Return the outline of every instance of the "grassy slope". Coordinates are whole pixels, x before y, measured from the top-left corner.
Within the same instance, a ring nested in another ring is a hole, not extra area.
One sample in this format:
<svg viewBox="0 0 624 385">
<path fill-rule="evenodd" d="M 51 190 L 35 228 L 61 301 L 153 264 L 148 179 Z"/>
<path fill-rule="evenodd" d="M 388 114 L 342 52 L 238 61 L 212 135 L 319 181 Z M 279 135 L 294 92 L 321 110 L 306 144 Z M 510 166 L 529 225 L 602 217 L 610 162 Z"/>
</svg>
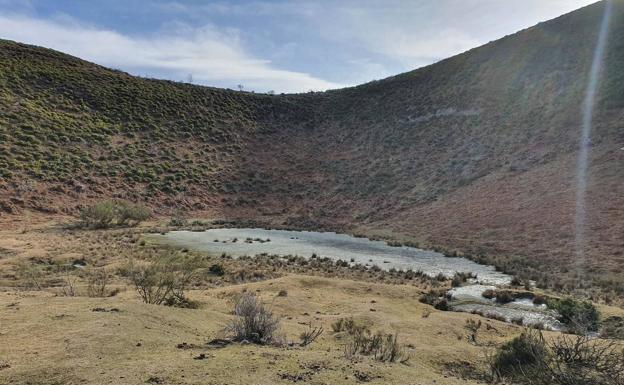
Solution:
<svg viewBox="0 0 624 385">
<path fill-rule="evenodd" d="M 203 307 L 198 310 L 178 309 L 140 303 L 131 291 L 110 299 L 53 297 L 39 293 L 20 294 L 8 293 L 0 295 L 0 306 L 12 305 L 0 315 L 4 342 L 0 348 L 0 357 L 12 367 L 0 371 L 0 383 L 25 384 L 64 384 L 93 383 L 140 384 L 155 376 L 168 384 L 277 384 L 294 382 L 280 375 L 303 375 L 305 383 L 346 384 L 359 383 L 353 375 L 357 372 L 367 373 L 374 379 L 373 383 L 404 384 L 416 378 L 423 383 L 454 384 L 477 383 L 452 376 L 442 376 L 446 371 L 445 364 L 466 362 L 481 368 L 482 348 L 469 344 L 463 324 L 470 315 L 435 311 L 427 318 L 420 317 L 427 306 L 416 301 L 419 292 L 413 288 L 299 276 L 290 276 L 276 280 L 191 293 L 191 297 L 201 301 Z M 233 299 L 244 288 L 259 292 L 262 299 L 272 305 L 276 313 L 283 318 L 283 331 L 289 340 L 296 340 L 309 322 L 323 326 L 326 331 L 319 341 L 306 348 L 283 348 L 237 345 L 218 350 L 201 347 L 185 350 L 175 348 L 179 343 L 202 345 L 216 337 L 229 319 Z M 409 365 L 379 363 L 369 358 L 353 363 L 343 357 L 344 335 L 333 335 L 330 324 L 339 318 L 350 316 L 370 324 L 377 330 L 400 331 L 401 339 L 414 346 L 411 350 L 413 357 Z M 484 321 L 497 329 L 482 332 L 481 342 L 498 342 L 518 332 L 518 327 L 494 321 Z M 120 309 L 118 313 L 92 312 L 97 307 Z M 277 297 L 278 290 L 288 290 L 288 297 Z M 201 352 L 209 357 L 204 360 L 194 360 Z"/>
<path fill-rule="evenodd" d="M 581 103 L 603 5 L 597 4 L 428 67 L 358 87 L 318 94 L 273 96 L 259 95 L 136 78 L 51 51 L 4 41 L 0 42 L 0 203 L 3 210 L 17 212 L 23 207 L 53 211 L 72 210 L 81 203 L 108 195 L 147 201 L 160 209 L 178 207 L 229 217 L 266 217 L 276 223 L 309 224 L 322 223 L 370 230 L 385 229 L 437 245 L 502 257 L 498 265 L 525 271 L 536 279 L 554 281 L 542 271 L 570 274 L 574 205 L 574 172 Z M 609 272 L 613 277 L 598 274 L 593 277 L 621 283 L 624 183 L 621 121 L 624 116 L 624 1 L 617 0 L 594 135 L 590 200 L 590 269 Z M 551 265 L 547 268 L 510 263 L 509 256 L 520 256 Z"/>
</svg>

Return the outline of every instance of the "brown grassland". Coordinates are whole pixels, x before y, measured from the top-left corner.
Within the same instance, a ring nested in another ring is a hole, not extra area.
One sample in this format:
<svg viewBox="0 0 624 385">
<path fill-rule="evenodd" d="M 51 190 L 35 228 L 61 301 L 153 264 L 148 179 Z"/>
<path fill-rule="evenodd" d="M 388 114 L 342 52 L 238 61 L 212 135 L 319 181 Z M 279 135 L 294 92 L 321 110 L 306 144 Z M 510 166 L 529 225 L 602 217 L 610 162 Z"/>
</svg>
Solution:
<svg viewBox="0 0 624 385">
<path fill-rule="evenodd" d="M 418 301 L 420 295 L 434 287 L 448 287 L 449 283 L 425 279 L 405 279 L 386 272 L 364 273 L 345 268 L 319 269 L 287 263 L 273 265 L 262 259 L 232 259 L 167 248 L 144 241 L 141 233 L 165 228 L 165 218 L 131 229 L 91 230 L 67 229 L 70 218 L 33 215 L 19 222 L 2 220 L 0 234 L 0 383 L 5 384 L 201 384 L 285 384 L 299 382 L 314 384 L 352 384 L 366 382 L 385 384 L 474 384 L 488 382 L 487 352 L 522 332 L 522 327 L 469 314 L 439 311 Z M 132 286 L 118 272 L 128 258 L 148 261 L 160 252 L 201 256 L 208 264 L 219 263 L 224 269 L 224 275 L 207 274 L 195 281 L 187 292 L 188 298 L 198 304 L 196 310 L 143 303 Z M 263 346 L 235 343 L 219 348 L 207 343 L 223 336 L 223 328 L 232 317 L 232 306 L 243 292 L 255 293 L 281 320 L 281 333 L 287 344 L 280 346 Z M 333 333 L 331 324 L 341 318 L 352 318 L 370 328 L 398 334 L 410 358 L 407 363 L 384 363 L 365 356 L 347 360 L 344 353 L 348 338 L 344 333 Z M 78 262 L 91 266 L 104 267 L 112 274 L 107 288 L 116 295 L 101 298 L 89 297 L 81 269 L 66 270 L 55 268 Z M 312 344 L 302 347 L 294 343 L 309 326 L 323 327 L 324 333 Z M 44 268 L 35 288 L 29 275 L 20 275 L 18 267 L 23 261 Z M 465 326 L 468 319 L 481 319 L 484 325 L 475 344 Z M 603 316 L 624 314 L 621 309 L 602 305 Z M 76 295 L 68 296 L 66 290 L 69 276 Z"/>
</svg>

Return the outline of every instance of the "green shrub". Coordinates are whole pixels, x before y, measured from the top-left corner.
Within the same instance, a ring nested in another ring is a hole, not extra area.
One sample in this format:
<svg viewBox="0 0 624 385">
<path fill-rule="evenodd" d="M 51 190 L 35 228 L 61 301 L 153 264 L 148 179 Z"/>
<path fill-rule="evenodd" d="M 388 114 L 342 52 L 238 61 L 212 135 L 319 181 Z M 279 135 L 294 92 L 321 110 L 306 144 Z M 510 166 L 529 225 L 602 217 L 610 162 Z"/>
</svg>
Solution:
<svg viewBox="0 0 624 385">
<path fill-rule="evenodd" d="M 624 317 L 616 316 L 612 316 L 603 320 L 602 325 L 601 335 L 603 338 L 607 338 L 624 340 Z"/>
<path fill-rule="evenodd" d="M 225 275 L 225 270 L 221 264 L 214 264 L 209 267 L 209 272 L 213 274 L 218 276 L 222 276 Z"/>
<path fill-rule="evenodd" d="M 112 201 L 104 201 L 85 208 L 80 212 L 80 217 L 85 227 L 102 228 L 107 228 L 111 226 L 116 216 L 115 203 Z"/>
<path fill-rule="evenodd" d="M 567 325 L 571 331 L 580 334 L 596 331 L 599 329 L 600 323 L 600 315 L 598 311 L 592 303 L 585 301 L 580 301 L 570 298 L 561 299 L 551 298 L 547 300 L 547 306 L 560 314 L 559 320 Z"/>
<path fill-rule="evenodd" d="M 141 205 L 119 200 L 107 200 L 88 206 L 81 210 L 80 217 L 83 227 L 94 228 L 108 228 L 114 226 L 135 226 L 147 219 L 151 216 L 149 209 Z"/>
<path fill-rule="evenodd" d="M 549 359 L 549 352 L 542 334 L 527 328 L 521 335 L 506 343 L 499 348 L 496 354 L 492 359 L 490 366 L 493 373 L 500 378 L 511 378 L 516 380 L 520 373 L 525 373 L 526 376 L 532 376 L 536 372 L 540 371 Z"/>
<path fill-rule="evenodd" d="M 496 292 L 496 299 L 497 303 L 502 304 L 506 304 L 512 302 L 516 299 L 513 293 L 509 291 L 505 290 L 500 290 Z"/>
<path fill-rule="evenodd" d="M 435 309 L 443 311 L 448 311 L 450 307 L 447 299 L 445 296 L 446 292 L 445 290 L 433 289 L 419 297 L 419 302 L 427 304 L 433 306 Z"/>
<path fill-rule="evenodd" d="M 137 226 L 139 223 L 148 219 L 151 217 L 151 213 L 149 209 L 145 206 L 124 201 L 116 201 L 116 212 L 117 224 L 120 226 Z"/>
<path fill-rule="evenodd" d="M 183 216 L 179 215 L 175 215 L 175 216 L 171 218 L 168 225 L 174 227 L 181 227 L 186 226 L 188 222 Z"/>
</svg>

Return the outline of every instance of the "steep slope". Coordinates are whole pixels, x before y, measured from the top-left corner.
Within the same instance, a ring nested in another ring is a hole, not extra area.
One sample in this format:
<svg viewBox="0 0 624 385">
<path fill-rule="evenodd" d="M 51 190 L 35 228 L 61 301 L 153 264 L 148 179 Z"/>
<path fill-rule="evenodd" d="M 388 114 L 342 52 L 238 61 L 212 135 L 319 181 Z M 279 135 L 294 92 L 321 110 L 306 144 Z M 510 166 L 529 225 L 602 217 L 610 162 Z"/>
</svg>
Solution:
<svg viewBox="0 0 624 385">
<path fill-rule="evenodd" d="M 574 272 L 573 250 L 576 177 L 576 159 L 581 127 L 581 108 L 603 11 L 603 2 L 529 29 L 429 67 L 382 81 L 323 95 L 323 103 L 314 134 L 293 139 L 293 158 L 275 165 L 273 158 L 278 149 L 263 152 L 266 156 L 262 169 L 278 188 L 291 184 L 293 192 L 307 191 L 307 205 L 300 216 L 318 220 L 326 215 L 331 223 L 340 220 L 375 228 L 387 228 L 413 235 L 429 243 L 454 247 L 477 254 L 504 255 L 496 264 L 511 270 L 529 270 L 534 278 L 557 284 L 550 275 L 541 275 L 546 261 L 554 262 L 552 268 L 563 275 Z M 589 269 L 593 271 L 622 271 L 623 222 L 624 154 L 620 149 L 624 143 L 624 102 L 622 70 L 624 63 L 624 2 L 616 0 L 597 107 L 593 137 L 589 203 Z M 308 168 L 310 177 L 294 182 L 292 176 Z M 529 257 L 538 263 L 532 268 L 524 259 L 514 262 L 513 256 Z M 611 280 L 622 289 L 617 278 L 599 274 L 599 280 Z M 258 148 L 270 148 L 271 143 L 263 140 Z M 288 138 L 284 137 L 272 143 L 282 143 Z"/>
<path fill-rule="evenodd" d="M 323 93 L 272 96 L 250 94 L 133 77 L 48 50 L 5 41 L 0 42 L 0 190 L 4 211 L 17 212 L 24 206 L 41 210 L 73 210 L 86 201 L 110 195 L 148 202 L 160 210 L 176 208 L 211 212 L 223 217 L 260 219 L 300 226 L 327 226 L 404 234 L 424 243 L 484 256 L 488 261 L 553 285 L 567 284 L 552 279 L 554 274 L 573 275 L 575 172 L 583 99 L 604 5 L 603 1 L 428 67 L 357 87 Z M 624 205 L 624 129 L 624 0 L 616 0 L 593 133 L 589 203 L 589 271 L 605 286 L 623 291 Z"/>
</svg>

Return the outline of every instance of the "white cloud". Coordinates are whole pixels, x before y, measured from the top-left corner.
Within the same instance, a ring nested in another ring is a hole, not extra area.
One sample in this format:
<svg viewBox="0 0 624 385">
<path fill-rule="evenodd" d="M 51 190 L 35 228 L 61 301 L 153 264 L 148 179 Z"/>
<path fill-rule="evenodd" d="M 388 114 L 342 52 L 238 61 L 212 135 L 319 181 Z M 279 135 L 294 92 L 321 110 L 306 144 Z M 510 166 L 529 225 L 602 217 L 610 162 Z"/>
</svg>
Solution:
<svg viewBox="0 0 624 385">
<path fill-rule="evenodd" d="M 597 0 L 435 0 L 386 0 L 382 2 L 371 0 L 347 0 L 335 6 L 319 8 L 313 13 L 308 13 L 309 20 L 315 23 L 324 38 L 364 49 L 400 62 L 408 69 L 422 66 L 452 56 L 536 24 L 592 3 Z"/>
<path fill-rule="evenodd" d="M 51 47 L 104 65 L 122 69 L 132 73 L 181 80 L 192 74 L 195 82 L 210 85 L 234 87 L 238 84 L 260 91 L 273 89 L 279 92 L 318 90 L 341 87 L 337 83 L 324 80 L 320 77 L 343 83 L 365 82 L 424 66 L 589 4 L 596 0 L 414 0 L 267 0 L 194 2 L 180 0 L 168 2 L 151 2 L 149 11 L 162 16 L 169 28 L 150 36 L 129 36 L 114 31 L 82 25 L 67 19 L 42 20 L 23 16 L 0 16 L 0 37 Z M 170 22 L 177 19 L 196 25 L 204 25 L 208 19 L 219 25 L 219 30 L 210 25 L 196 29 Z M 240 30 L 228 30 L 220 27 L 237 25 Z M 299 69 L 293 71 L 281 69 L 276 63 L 282 63 L 282 67 Z M 0 4 L 18 0 L 0 0 Z M 263 60 L 257 56 L 263 56 L 273 61 Z M 136 10 L 124 10 L 130 15 Z"/>
<path fill-rule="evenodd" d="M 238 84 L 244 84 L 246 89 L 254 89 L 260 91 L 274 90 L 278 92 L 299 92 L 311 90 L 322 90 L 341 87 L 342 85 L 319 79 L 305 73 L 277 69 L 268 61 L 246 55 L 236 31 L 220 31 L 211 26 L 195 29 L 182 26 L 151 37 L 132 37 L 115 32 L 82 25 L 65 19 L 61 21 L 44 20 L 17 15 L 15 16 L 0 16 L 0 37 L 51 48 L 103 65 L 122 69 L 135 74 L 155 73 L 164 74 L 174 80 L 185 79 L 191 73 L 195 82 L 205 84 L 230 84 L 231 88 Z"/>
<path fill-rule="evenodd" d="M 416 68 L 462 52 L 562 14 L 592 3 L 597 0 L 382 0 L 284 0 L 235 2 L 218 1 L 190 5 L 181 1 L 158 4 L 169 11 L 190 16 L 204 16 L 247 17 L 251 20 L 259 18 L 277 21 L 281 27 L 298 35 L 304 30 L 304 38 L 336 43 L 354 52 L 351 63 L 366 61 L 377 55 L 385 59 L 385 63 L 400 63 L 404 70 Z M 378 75 L 384 74 L 389 68 L 383 68 Z M 365 71 L 371 67 L 357 68 Z"/>
</svg>

